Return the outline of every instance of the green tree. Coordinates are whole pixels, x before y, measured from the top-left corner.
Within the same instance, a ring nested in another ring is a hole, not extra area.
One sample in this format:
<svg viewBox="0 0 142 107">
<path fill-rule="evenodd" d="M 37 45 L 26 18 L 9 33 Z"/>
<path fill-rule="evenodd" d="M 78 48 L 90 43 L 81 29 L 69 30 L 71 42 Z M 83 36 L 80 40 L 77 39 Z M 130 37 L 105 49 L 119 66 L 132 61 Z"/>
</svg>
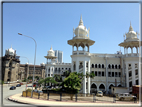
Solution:
<svg viewBox="0 0 142 107">
<path fill-rule="evenodd" d="M 36 80 L 39 80 L 39 76 L 35 76 Z"/>
<path fill-rule="evenodd" d="M 53 77 L 48 77 L 44 79 L 44 86 L 48 83 L 52 83 L 56 84 L 57 83 L 54 79 Z"/>
<path fill-rule="evenodd" d="M 61 88 L 63 88 L 67 91 L 66 92 L 71 94 L 70 97 L 72 101 L 73 99 L 73 94 L 79 93 L 77 92 L 80 90 L 81 86 L 81 80 L 75 72 L 74 72 L 70 73 L 70 74 L 66 79 L 65 77 L 64 81 L 59 85 L 63 87 Z"/>
<path fill-rule="evenodd" d="M 55 81 L 59 82 L 61 77 L 60 75 L 55 74 L 53 78 L 55 79 Z"/>
<path fill-rule="evenodd" d="M 44 79 L 41 78 L 38 82 L 39 87 L 39 89 L 44 82 Z"/>
<path fill-rule="evenodd" d="M 70 75 L 70 71 L 68 71 L 66 70 L 63 75 L 63 76 L 68 77 Z"/>
</svg>

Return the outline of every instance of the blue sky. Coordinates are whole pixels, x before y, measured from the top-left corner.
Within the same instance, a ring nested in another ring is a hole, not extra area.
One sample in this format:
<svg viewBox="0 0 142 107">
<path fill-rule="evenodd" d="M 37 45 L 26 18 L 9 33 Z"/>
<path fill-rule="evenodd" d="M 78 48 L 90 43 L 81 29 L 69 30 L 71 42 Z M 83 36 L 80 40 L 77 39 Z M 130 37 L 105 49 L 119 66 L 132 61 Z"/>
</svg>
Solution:
<svg viewBox="0 0 142 107">
<path fill-rule="evenodd" d="M 78 26 L 81 14 L 82 14 L 83 23 L 88 28 L 90 28 L 90 39 L 95 41 L 94 45 L 90 47 L 90 53 L 107 53 L 113 54 L 120 50 L 118 44 L 124 41 L 123 34 L 127 33 L 130 25 L 130 20 L 132 26 L 135 31 L 139 32 L 139 4 L 137 3 L 80 3 L 4 3 L 3 6 L 3 55 L 5 55 L 5 50 L 11 47 L 16 50 L 17 55 L 24 56 L 28 58 L 30 63 L 34 64 L 34 55 L 35 45 L 33 40 L 29 38 L 23 36 L 19 36 L 18 33 L 21 33 L 25 35 L 33 37 L 37 43 L 36 64 L 40 65 L 39 64 L 43 62 L 46 63 L 45 57 L 52 44 L 53 50 L 59 50 L 63 51 L 63 61 L 67 63 L 71 62 L 72 47 L 66 43 L 68 40 L 72 39 L 73 35 L 73 27 L 75 28 Z M 20 58 L 21 64 L 25 64 L 28 60 L 24 58 Z M 122 53 L 125 51 L 121 48 Z"/>
</svg>

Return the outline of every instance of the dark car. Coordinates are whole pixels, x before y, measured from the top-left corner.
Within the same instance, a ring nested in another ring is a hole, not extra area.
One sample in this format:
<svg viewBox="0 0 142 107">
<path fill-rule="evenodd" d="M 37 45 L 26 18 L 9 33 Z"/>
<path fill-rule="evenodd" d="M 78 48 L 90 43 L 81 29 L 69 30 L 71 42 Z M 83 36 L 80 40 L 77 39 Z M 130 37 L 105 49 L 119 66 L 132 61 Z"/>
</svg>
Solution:
<svg viewBox="0 0 142 107">
<path fill-rule="evenodd" d="M 13 90 L 17 88 L 15 86 L 11 86 L 10 89 L 11 90 Z"/>
<path fill-rule="evenodd" d="M 21 84 L 17 84 L 16 87 L 21 87 Z"/>
</svg>

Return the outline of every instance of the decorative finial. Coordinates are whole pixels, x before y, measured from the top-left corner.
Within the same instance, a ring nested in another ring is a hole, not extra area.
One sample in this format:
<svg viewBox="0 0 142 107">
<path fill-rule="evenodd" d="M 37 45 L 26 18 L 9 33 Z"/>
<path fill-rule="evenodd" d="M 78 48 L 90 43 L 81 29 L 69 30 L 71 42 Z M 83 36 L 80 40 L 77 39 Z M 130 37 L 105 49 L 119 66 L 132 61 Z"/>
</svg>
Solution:
<svg viewBox="0 0 142 107">
<path fill-rule="evenodd" d="M 83 25 L 82 15 L 81 14 L 79 25 Z"/>
<path fill-rule="evenodd" d="M 131 20 L 130 23 L 129 31 L 133 31 L 133 29 L 131 25 Z"/>
<path fill-rule="evenodd" d="M 50 50 L 54 50 L 52 48 L 52 44 Z"/>
</svg>

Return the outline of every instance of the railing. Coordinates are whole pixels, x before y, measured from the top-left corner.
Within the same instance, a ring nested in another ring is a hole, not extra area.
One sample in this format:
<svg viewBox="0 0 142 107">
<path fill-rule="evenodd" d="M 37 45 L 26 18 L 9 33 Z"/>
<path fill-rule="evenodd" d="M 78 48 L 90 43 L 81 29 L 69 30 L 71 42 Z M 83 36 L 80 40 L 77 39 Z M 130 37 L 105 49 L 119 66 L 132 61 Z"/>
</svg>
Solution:
<svg viewBox="0 0 142 107">
<path fill-rule="evenodd" d="M 73 51 L 73 55 L 89 55 L 89 52 L 85 51 Z"/>
<path fill-rule="evenodd" d="M 128 70 L 132 69 L 132 67 L 128 67 Z"/>
<path fill-rule="evenodd" d="M 132 76 L 128 78 L 130 79 L 128 80 L 132 80 Z"/>
<path fill-rule="evenodd" d="M 138 75 L 136 75 L 135 78 L 138 78 Z"/>
</svg>

